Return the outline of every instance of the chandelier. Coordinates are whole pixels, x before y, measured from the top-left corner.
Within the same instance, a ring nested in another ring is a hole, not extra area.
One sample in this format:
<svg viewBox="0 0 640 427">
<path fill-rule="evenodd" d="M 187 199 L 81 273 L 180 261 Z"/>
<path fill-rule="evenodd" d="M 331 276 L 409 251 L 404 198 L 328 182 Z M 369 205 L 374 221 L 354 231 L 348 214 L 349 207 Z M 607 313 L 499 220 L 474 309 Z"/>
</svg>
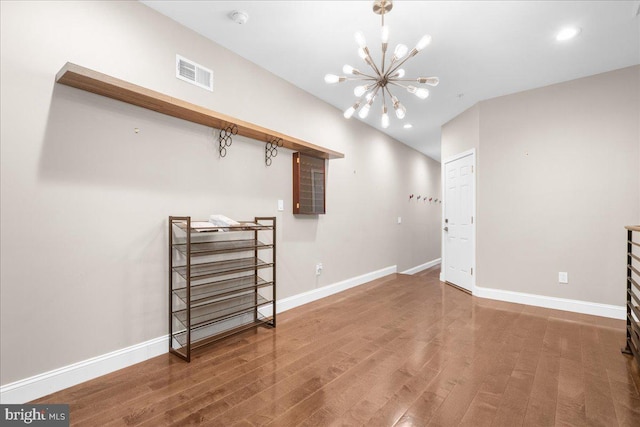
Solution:
<svg viewBox="0 0 640 427">
<path fill-rule="evenodd" d="M 381 125 L 384 129 L 389 127 L 389 118 L 387 107 L 387 98 L 395 111 L 396 117 L 401 120 L 406 116 L 406 108 L 390 90 L 390 86 L 401 87 L 424 101 L 429 95 L 429 90 L 424 87 L 417 87 L 410 83 L 423 84 L 436 87 L 440 80 L 436 77 L 405 78 L 405 71 L 401 67 L 406 61 L 415 56 L 431 42 L 431 36 L 424 35 L 410 52 L 405 44 L 398 44 L 395 48 L 388 64 L 386 62 L 389 34 L 389 29 L 384 22 L 385 14 L 390 12 L 393 6 L 392 0 L 376 0 L 373 5 L 373 12 L 381 16 L 381 47 L 382 53 L 380 66 L 376 65 L 371 56 L 363 33 L 359 31 L 354 36 L 359 47 L 358 52 L 360 58 L 364 60 L 371 70 L 366 73 L 349 65 L 343 66 L 343 73 L 348 76 L 340 76 L 333 74 L 327 74 L 324 79 L 327 84 L 334 84 L 346 81 L 358 81 L 362 83 L 355 87 L 353 92 L 357 99 L 355 103 L 344 112 L 344 117 L 350 119 L 357 110 L 360 118 L 366 119 L 375 100 L 380 98 L 382 106 Z"/>
</svg>

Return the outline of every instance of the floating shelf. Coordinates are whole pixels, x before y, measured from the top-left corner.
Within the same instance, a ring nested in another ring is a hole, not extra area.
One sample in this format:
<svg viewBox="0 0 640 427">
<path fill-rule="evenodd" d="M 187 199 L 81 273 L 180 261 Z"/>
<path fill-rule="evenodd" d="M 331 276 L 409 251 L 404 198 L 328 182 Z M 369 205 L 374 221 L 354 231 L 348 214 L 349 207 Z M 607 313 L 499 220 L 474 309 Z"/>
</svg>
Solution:
<svg viewBox="0 0 640 427">
<path fill-rule="evenodd" d="M 89 69 L 72 63 L 68 63 L 56 74 L 56 82 L 121 101 L 181 119 L 218 129 L 224 129 L 230 124 L 236 124 L 239 135 L 264 142 L 268 142 L 278 138 L 282 140 L 283 147 L 295 151 L 326 159 L 344 158 L 344 154 L 318 146 L 314 144 L 247 122 L 172 97 Z"/>
</svg>

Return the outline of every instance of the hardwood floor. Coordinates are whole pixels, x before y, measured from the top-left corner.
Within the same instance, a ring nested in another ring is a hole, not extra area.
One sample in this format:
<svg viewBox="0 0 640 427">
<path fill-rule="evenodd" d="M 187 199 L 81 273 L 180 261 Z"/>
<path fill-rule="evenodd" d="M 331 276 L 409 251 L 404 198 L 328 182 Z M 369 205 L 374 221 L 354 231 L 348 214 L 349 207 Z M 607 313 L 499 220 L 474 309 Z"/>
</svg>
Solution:
<svg viewBox="0 0 640 427">
<path fill-rule="evenodd" d="M 605 425 L 640 426 L 640 372 L 633 361 L 619 352 L 625 341 L 624 321 L 602 318 L 476 298 L 438 281 L 439 267 L 414 276 L 392 275 L 278 315 L 278 328 L 248 331 L 197 351 L 190 364 L 167 354 L 42 398 L 37 403 L 70 403 L 72 426 L 142 425 L 147 426 L 202 424 L 216 426 L 450 426 L 454 425 L 487 426 Z"/>
</svg>

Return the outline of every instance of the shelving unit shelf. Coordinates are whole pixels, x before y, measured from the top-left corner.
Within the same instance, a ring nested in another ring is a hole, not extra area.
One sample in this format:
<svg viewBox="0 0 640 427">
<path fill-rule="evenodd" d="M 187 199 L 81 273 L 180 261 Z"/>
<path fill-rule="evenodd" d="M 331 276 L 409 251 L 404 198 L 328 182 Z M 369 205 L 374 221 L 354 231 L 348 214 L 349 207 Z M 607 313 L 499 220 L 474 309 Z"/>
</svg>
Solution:
<svg viewBox="0 0 640 427">
<path fill-rule="evenodd" d="M 191 360 L 192 350 L 238 332 L 258 326 L 276 327 L 276 217 L 255 217 L 253 222 L 242 222 L 237 226 L 225 227 L 209 226 L 202 222 L 196 222 L 187 216 L 169 216 L 169 306 L 170 352 L 187 361 Z"/>
</svg>

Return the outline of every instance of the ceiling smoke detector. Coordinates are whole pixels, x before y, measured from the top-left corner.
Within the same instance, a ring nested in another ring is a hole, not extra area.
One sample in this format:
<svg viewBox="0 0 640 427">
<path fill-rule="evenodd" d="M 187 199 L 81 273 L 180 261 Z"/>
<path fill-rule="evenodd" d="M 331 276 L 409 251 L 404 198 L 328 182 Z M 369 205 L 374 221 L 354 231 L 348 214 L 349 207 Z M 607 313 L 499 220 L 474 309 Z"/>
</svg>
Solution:
<svg viewBox="0 0 640 427">
<path fill-rule="evenodd" d="M 245 24 L 248 20 L 249 16 L 247 12 L 235 10 L 229 14 L 229 18 L 238 24 Z"/>
</svg>

